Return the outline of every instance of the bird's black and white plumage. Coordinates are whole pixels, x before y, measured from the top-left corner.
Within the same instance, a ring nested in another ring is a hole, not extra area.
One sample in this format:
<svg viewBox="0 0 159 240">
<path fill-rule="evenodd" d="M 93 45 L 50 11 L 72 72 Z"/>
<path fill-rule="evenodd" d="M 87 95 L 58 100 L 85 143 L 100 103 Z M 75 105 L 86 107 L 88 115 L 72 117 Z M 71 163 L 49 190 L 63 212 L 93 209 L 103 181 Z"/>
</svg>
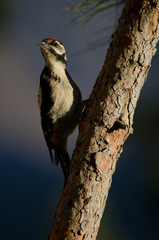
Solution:
<svg viewBox="0 0 159 240">
<path fill-rule="evenodd" d="M 67 60 L 64 46 L 62 44 L 58 39 L 54 38 L 47 38 L 37 44 L 40 46 L 42 54 L 45 60 L 45 66 L 41 74 L 40 80 L 40 84 L 38 98 L 38 103 L 40 111 L 41 119 L 41 123 L 44 135 L 49 151 L 52 162 L 53 160 L 57 164 L 60 162 L 66 181 L 67 177 L 69 168 L 70 160 L 67 150 L 67 141 L 68 137 L 73 131 L 78 123 L 81 113 L 81 103 L 82 99 L 80 90 L 70 76 L 66 69 Z M 54 150 L 55 155 L 53 158 L 52 150 Z"/>
</svg>

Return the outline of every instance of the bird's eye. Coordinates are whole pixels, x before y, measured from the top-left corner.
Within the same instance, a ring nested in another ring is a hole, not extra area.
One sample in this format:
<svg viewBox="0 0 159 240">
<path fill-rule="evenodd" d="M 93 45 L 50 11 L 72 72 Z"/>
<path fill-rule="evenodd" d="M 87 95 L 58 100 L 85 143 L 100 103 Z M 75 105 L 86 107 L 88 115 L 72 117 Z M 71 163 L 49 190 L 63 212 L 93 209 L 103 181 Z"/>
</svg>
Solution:
<svg viewBox="0 0 159 240">
<path fill-rule="evenodd" d="M 59 43 L 55 42 L 54 41 L 53 46 L 57 47 L 55 46 L 58 46 L 58 44 Z"/>
</svg>

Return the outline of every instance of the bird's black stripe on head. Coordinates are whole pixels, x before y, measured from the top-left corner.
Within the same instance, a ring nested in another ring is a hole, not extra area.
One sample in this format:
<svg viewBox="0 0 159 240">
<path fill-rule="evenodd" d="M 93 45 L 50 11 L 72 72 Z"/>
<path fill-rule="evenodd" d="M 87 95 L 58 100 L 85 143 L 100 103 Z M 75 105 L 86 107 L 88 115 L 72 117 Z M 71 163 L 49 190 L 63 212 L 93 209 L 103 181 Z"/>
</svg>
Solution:
<svg viewBox="0 0 159 240">
<path fill-rule="evenodd" d="M 57 54 L 55 50 L 51 48 L 50 51 L 55 57 L 56 57 L 57 61 L 61 61 L 62 63 L 66 64 L 67 60 L 66 62 L 66 54 L 65 53 L 61 55 Z"/>
</svg>

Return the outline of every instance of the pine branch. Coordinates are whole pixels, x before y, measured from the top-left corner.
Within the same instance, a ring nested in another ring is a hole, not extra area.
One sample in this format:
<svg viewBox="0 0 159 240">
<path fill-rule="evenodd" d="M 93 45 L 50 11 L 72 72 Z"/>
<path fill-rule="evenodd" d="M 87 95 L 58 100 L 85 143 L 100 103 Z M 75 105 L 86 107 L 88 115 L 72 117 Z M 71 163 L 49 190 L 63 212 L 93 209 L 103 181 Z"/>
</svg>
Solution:
<svg viewBox="0 0 159 240">
<path fill-rule="evenodd" d="M 120 5 L 126 1 L 127 0 L 85 0 L 81 2 L 80 2 L 74 6 L 71 5 L 71 6 L 67 4 L 67 5 L 65 8 L 66 11 L 75 12 L 77 13 L 77 16 L 74 18 L 72 20 L 69 24 L 68 26 L 71 26 L 78 23 L 82 23 L 85 24 L 94 17 L 98 14 L 103 12 L 115 6 L 116 6 Z"/>
</svg>

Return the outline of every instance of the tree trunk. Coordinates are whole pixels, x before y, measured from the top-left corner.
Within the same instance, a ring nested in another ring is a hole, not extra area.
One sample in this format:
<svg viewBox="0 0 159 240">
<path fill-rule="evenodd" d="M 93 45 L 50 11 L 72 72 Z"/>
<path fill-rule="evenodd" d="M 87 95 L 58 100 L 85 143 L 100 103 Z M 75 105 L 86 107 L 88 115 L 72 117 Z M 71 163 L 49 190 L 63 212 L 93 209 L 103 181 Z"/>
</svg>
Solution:
<svg viewBox="0 0 159 240">
<path fill-rule="evenodd" d="M 119 24 L 115 33 L 114 33 L 112 42 L 108 50 L 105 62 L 99 75 L 89 100 L 79 127 L 79 133 L 71 164 L 69 177 L 57 208 L 52 229 L 48 240 L 95 240 L 97 234 L 101 218 L 103 213 L 117 160 L 122 150 L 123 143 L 132 131 L 133 117 L 138 98 L 151 64 L 152 57 L 156 51 L 156 45 L 159 38 L 159 5 L 158 0 L 129 0 L 127 3 L 119 20 Z"/>
</svg>

